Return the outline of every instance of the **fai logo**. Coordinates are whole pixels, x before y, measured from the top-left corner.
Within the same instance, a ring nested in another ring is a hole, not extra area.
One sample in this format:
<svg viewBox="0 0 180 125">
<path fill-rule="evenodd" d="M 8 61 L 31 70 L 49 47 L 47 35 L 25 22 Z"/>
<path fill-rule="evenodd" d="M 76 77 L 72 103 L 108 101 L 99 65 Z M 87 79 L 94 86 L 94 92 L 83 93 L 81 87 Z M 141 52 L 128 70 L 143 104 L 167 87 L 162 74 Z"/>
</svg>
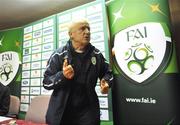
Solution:
<svg viewBox="0 0 180 125">
<path fill-rule="evenodd" d="M 144 23 L 129 27 L 126 29 L 121 31 L 115 35 L 114 40 L 114 44 L 113 51 L 114 57 L 116 64 L 117 70 L 122 73 L 125 77 L 134 81 L 138 83 L 142 83 L 150 80 L 157 76 L 164 68 L 166 66 L 170 56 L 171 56 L 172 46 L 170 35 L 170 34 L 166 25 L 158 23 L 151 22 L 149 23 Z"/>
<path fill-rule="evenodd" d="M 1 52 L 0 57 L 0 82 L 4 85 L 8 85 L 15 77 L 18 71 L 20 62 L 19 59 L 18 54 L 15 52 L 10 51 L 2 53 Z"/>
</svg>

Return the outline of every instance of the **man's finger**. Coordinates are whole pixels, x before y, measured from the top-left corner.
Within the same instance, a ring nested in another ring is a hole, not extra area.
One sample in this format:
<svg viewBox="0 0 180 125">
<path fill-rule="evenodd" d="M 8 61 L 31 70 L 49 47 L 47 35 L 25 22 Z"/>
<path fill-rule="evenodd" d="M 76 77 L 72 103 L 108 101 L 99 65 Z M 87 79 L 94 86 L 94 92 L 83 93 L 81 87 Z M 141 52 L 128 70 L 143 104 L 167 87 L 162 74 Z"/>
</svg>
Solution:
<svg viewBox="0 0 180 125">
<path fill-rule="evenodd" d="M 108 88 L 104 89 L 102 89 L 101 92 L 103 94 L 108 94 Z"/>
<path fill-rule="evenodd" d="M 63 68 L 67 67 L 68 65 L 67 59 L 65 59 L 63 63 Z"/>
<path fill-rule="evenodd" d="M 103 82 L 101 88 L 101 93 L 103 94 L 107 94 L 109 89 L 109 86 L 107 82 Z"/>
<path fill-rule="evenodd" d="M 66 70 L 65 69 L 64 74 L 71 74 L 75 72 L 72 70 Z"/>
<path fill-rule="evenodd" d="M 68 72 L 65 77 L 69 79 L 72 79 L 74 76 L 74 72 Z"/>
<path fill-rule="evenodd" d="M 103 94 L 107 94 L 108 92 L 109 86 L 105 79 L 103 79 L 100 81 L 101 93 Z"/>
<path fill-rule="evenodd" d="M 69 77 L 71 80 L 74 76 L 74 73 L 73 73 L 69 75 Z"/>
<path fill-rule="evenodd" d="M 103 79 L 100 81 L 100 86 L 103 87 L 104 86 L 106 81 Z"/>
<path fill-rule="evenodd" d="M 106 83 L 102 85 L 101 88 L 104 89 L 108 89 L 109 87 L 110 86 Z"/>
<path fill-rule="evenodd" d="M 101 93 L 103 94 L 107 94 L 108 92 L 108 88 L 101 88 Z"/>
<path fill-rule="evenodd" d="M 108 83 L 105 82 L 104 86 L 105 88 L 109 88 L 109 87 Z"/>
<path fill-rule="evenodd" d="M 68 65 L 68 66 L 63 68 L 64 73 L 65 72 L 69 71 L 73 71 L 74 72 L 73 68 L 71 67 L 73 66 Z"/>
<path fill-rule="evenodd" d="M 71 65 L 68 65 L 67 68 L 69 70 L 73 70 L 73 69 Z"/>
</svg>

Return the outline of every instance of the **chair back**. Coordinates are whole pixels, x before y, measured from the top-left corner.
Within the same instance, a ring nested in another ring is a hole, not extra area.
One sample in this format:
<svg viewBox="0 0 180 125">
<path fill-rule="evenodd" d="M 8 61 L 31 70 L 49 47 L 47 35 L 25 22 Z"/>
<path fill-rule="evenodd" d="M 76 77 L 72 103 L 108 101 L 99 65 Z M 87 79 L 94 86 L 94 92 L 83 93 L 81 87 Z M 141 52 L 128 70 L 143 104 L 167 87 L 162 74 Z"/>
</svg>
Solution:
<svg viewBox="0 0 180 125">
<path fill-rule="evenodd" d="M 39 123 L 43 124 L 46 123 L 45 117 L 47 110 L 49 102 L 50 96 L 46 95 L 41 95 L 34 97 L 31 102 L 27 112 L 25 118 L 26 121 L 30 121 L 32 122 Z"/>
<path fill-rule="evenodd" d="M 10 95 L 10 104 L 9 111 L 7 115 L 8 117 L 17 118 L 19 112 L 20 106 L 20 101 L 19 97 L 12 95 Z"/>
</svg>

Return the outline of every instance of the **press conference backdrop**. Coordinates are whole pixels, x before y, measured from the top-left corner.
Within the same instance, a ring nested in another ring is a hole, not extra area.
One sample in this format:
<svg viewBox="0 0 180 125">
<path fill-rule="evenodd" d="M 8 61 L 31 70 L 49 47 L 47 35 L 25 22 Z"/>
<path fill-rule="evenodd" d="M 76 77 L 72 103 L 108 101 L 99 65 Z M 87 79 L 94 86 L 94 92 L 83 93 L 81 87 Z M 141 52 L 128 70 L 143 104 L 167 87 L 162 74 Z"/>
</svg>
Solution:
<svg viewBox="0 0 180 125">
<path fill-rule="evenodd" d="M 21 92 L 21 102 L 20 111 L 22 112 L 26 112 L 32 99 L 36 96 L 41 95 L 50 95 L 52 91 L 48 91 L 43 88 L 42 81 L 43 77 L 43 73 L 46 67 L 47 61 L 52 53 L 56 47 L 56 16 L 54 15 L 44 19 L 34 22 L 28 25 L 23 28 L 23 50 L 22 55 L 23 53 L 22 66 L 22 71 Z"/>
<path fill-rule="evenodd" d="M 111 50 L 113 65 L 113 69 L 115 76 L 115 82 L 113 86 L 113 95 L 114 125 L 125 124 L 170 124 L 176 122 L 176 106 L 174 106 L 176 98 L 175 92 L 177 87 L 178 80 L 178 73 L 176 61 L 175 45 L 171 37 L 169 18 L 169 10 L 167 0 L 148 1 L 144 0 L 113 0 L 107 7 L 109 18 L 111 38 Z M 1 73 L 4 76 L 0 79 L 4 84 L 10 86 L 12 94 L 19 95 L 21 90 L 21 109 L 20 118 L 23 118 L 30 102 L 33 97 L 42 94 L 49 95 L 52 91 L 45 90 L 42 86 L 42 80 L 45 67 L 48 58 L 54 50 L 64 44 L 67 39 L 67 26 L 66 22 L 62 20 L 67 18 L 67 22 L 71 20 L 80 14 L 84 17 L 90 20 L 90 22 L 92 33 L 92 43 L 99 48 L 106 58 L 109 59 L 107 38 L 107 31 L 105 7 L 105 2 L 96 1 L 89 4 L 78 7 L 43 19 L 32 23 L 23 27 L 10 30 L 0 31 Z M 97 83 L 97 87 L 96 89 L 99 96 L 101 108 L 101 119 L 106 122 L 101 123 L 104 124 L 113 125 L 112 121 L 111 98 L 101 94 L 99 90 L 99 83 Z M 15 73 L 10 75 L 2 69 L 6 68 Z M 20 72 L 22 63 L 22 77 Z M 17 60 L 12 62 L 12 59 Z"/>
<path fill-rule="evenodd" d="M 22 55 L 21 57 L 22 47 L 21 49 L 22 41 L 22 28 L 17 28 L 9 30 L 1 31 L 0 32 L 0 83 L 10 87 L 11 93 L 13 95 L 19 96 L 20 95 L 21 73 L 21 63 Z"/>
<path fill-rule="evenodd" d="M 21 116 L 25 115 L 25 112 L 27 112 L 29 104 L 31 103 L 31 99 L 39 95 L 49 95 L 53 92 L 44 89 L 42 83 L 43 78 L 43 74 L 45 70 L 47 62 L 50 56 L 54 50 L 66 44 L 69 39 L 68 34 L 68 26 L 71 21 L 77 19 L 86 19 L 89 21 L 91 30 L 91 43 L 99 49 L 103 54 L 108 61 L 109 59 L 108 41 L 107 26 L 107 17 L 105 7 L 105 1 L 103 0 L 101 1 L 96 1 L 74 8 L 40 20 L 27 25 L 23 27 L 23 48 L 22 71 L 21 94 L 21 105 L 20 109 L 21 113 Z M 111 92 L 109 95 L 105 94 L 101 94 L 100 89 L 99 82 L 98 80 L 96 88 L 97 95 L 99 96 L 100 107 L 102 124 L 112 124 L 112 117 Z"/>
<path fill-rule="evenodd" d="M 139 124 L 145 124 L 156 125 L 154 124 L 168 125 L 175 122 L 176 116 L 176 86 L 178 82 L 178 70 L 176 60 L 175 46 L 171 36 L 169 14 L 168 0 L 158 0 L 154 1 L 140 0 L 115 0 L 110 2 L 108 6 L 108 12 L 110 25 L 111 41 L 111 46 L 113 66 L 113 70 L 115 75 L 115 82 L 113 86 L 112 94 L 113 106 L 114 125 Z"/>
<path fill-rule="evenodd" d="M 88 4 L 71 9 L 58 14 L 57 15 L 57 43 L 58 47 L 60 47 L 66 44 L 67 40 L 69 40 L 68 31 L 68 25 L 73 21 L 81 19 L 85 19 L 89 22 L 91 31 L 91 39 L 90 43 L 100 50 L 106 59 L 109 61 L 108 37 L 107 22 L 107 18 L 105 5 L 105 1 L 104 0 L 100 0 Z M 105 94 L 101 94 L 100 89 L 99 80 L 98 80 L 96 88 L 97 95 L 99 96 L 100 109 L 101 117 L 100 117 L 102 121 L 106 121 L 107 125 L 108 123 L 109 125 L 112 121 L 112 107 L 111 102 L 112 104 L 111 98 L 111 94 L 109 91 L 109 95 Z M 111 121 L 111 122 L 107 122 L 110 121 Z"/>
</svg>

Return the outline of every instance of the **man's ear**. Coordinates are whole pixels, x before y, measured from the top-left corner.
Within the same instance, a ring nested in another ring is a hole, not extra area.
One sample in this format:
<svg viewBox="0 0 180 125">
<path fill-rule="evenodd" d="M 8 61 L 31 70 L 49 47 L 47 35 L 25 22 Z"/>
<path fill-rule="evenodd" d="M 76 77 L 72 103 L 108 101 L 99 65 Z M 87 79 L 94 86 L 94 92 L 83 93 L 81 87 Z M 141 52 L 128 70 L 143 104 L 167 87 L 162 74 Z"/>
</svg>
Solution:
<svg viewBox="0 0 180 125">
<path fill-rule="evenodd" d="M 70 39 L 72 39 L 72 32 L 68 32 Z"/>
</svg>

